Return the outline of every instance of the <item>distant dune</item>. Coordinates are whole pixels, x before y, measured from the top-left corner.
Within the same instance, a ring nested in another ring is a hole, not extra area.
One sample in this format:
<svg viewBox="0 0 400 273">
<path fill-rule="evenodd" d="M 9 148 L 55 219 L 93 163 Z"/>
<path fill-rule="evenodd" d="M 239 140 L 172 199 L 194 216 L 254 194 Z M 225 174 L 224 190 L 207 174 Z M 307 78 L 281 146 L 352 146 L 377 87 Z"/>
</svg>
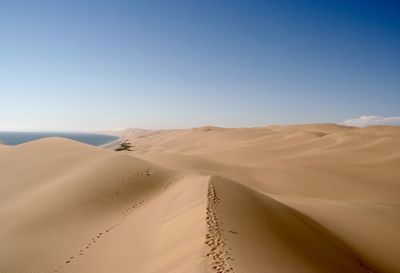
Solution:
<svg viewBox="0 0 400 273">
<path fill-rule="evenodd" d="M 363 128 L 348 127 L 329 124 L 235 128 L 233 129 L 208 126 L 184 130 L 153 131 L 132 129 L 116 133 L 132 142 L 133 150 L 119 152 L 59 138 L 47 138 L 12 147 L 0 146 L 0 273 L 36 273 L 59 272 L 72 273 L 179 272 L 242 273 L 281 272 L 400 272 L 400 235 L 400 127 L 378 126 Z"/>
</svg>

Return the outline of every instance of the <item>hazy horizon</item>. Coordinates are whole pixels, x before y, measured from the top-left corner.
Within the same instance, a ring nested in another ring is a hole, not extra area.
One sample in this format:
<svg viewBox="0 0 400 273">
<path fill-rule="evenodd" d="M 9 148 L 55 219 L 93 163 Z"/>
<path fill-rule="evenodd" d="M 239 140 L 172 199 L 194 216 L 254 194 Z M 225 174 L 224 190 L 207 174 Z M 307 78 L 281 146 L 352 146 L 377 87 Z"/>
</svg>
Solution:
<svg viewBox="0 0 400 273">
<path fill-rule="evenodd" d="M 129 127 L 89 129 L 81 128 L 83 129 L 14 129 L 4 129 L 0 128 L 0 133 L 4 132 L 17 133 L 72 133 L 105 134 L 112 135 L 112 133 L 115 133 L 130 129 L 135 130 L 163 131 L 174 130 L 183 130 L 199 128 L 206 127 L 212 127 L 232 129 L 243 128 L 259 128 L 279 126 L 316 125 L 333 125 L 355 127 L 385 126 L 400 126 L 400 118 L 397 116 L 395 121 L 390 121 L 388 122 L 379 120 L 378 122 L 374 122 L 370 123 L 362 124 L 362 117 L 355 119 L 356 120 L 355 124 L 346 123 L 354 119 L 349 119 L 342 122 L 330 122 L 290 123 L 280 124 L 276 123 L 256 125 L 252 126 L 220 126 L 212 124 L 204 124 L 195 126 L 179 127 L 164 127 L 160 128 L 154 127 Z"/>
<path fill-rule="evenodd" d="M 0 1 L 0 31 L 2 39 L 0 46 L 1 73 L 0 90 L 0 130 L 15 131 L 99 131 L 128 128 L 144 128 L 155 129 L 186 128 L 210 125 L 225 127 L 249 127 L 273 124 L 332 123 L 360 126 L 379 124 L 400 124 L 400 78 L 398 74 L 400 70 L 400 4 L 395 1 L 239 1 L 53 1 Z"/>
</svg>

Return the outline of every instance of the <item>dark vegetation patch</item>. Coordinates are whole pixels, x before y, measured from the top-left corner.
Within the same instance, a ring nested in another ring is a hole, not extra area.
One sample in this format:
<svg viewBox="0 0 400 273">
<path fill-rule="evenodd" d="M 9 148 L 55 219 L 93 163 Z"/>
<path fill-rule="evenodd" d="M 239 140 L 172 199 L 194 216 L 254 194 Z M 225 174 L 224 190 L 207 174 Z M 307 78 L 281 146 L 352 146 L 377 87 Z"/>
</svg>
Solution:
<svg viewBox="0 0 400 273">
<path fill-rule="evenodd" d="M 115 151 L 132 151 L 131 147 L 132 148 L 133 147 L 131 143 L 129 142 L 127 141 L 129 140 L 125 140 L 124 142 L 120 144 L 120 147 L 116 148 Z"/>
</svg>

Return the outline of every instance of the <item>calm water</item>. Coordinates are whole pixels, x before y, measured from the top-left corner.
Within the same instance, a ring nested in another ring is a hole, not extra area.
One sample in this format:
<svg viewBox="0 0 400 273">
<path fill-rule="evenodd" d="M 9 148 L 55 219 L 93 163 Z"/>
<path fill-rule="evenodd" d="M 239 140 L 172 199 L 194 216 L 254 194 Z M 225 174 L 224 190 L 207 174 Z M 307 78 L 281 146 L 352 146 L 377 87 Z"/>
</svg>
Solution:
<svg viewBox="0 0 400 273">
<path fill-rule="evenodd" d="M 103 145 L 107 143 L 115 141 L 119 139 L 119 137 L 112 136 L 108 135 L 88 133 L 72 133 L 50 132 L 0 132 L 0 142 L 9 145 L 17 145 L 26 142 L 42 138 L 49 137 L 61 137 L 70 139 L 78 141 L 84 143 L 96 146 Z"/>
</svg>

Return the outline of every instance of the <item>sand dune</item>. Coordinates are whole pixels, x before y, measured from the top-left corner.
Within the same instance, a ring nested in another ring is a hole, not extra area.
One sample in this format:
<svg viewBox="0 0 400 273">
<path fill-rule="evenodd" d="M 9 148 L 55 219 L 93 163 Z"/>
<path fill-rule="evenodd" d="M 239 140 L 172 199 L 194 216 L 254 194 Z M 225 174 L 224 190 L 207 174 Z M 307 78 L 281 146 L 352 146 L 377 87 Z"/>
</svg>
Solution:
<svg viewBox="0 0 400 273">
<path fill-rule="evenodd" d="M 0 154 L 1 177 L 0 192 L 0 234 L 2 245 L 0 252 L 0 272 L 50 272 L 62 269 L 62 265 L 70 263 L 96 244 L 102 235 L 108 234 L 119 226 L 132 206 L 140 206 L 147 197 L 161 192 L 166 184 L 174 179 L 174 174 L 138 159 L 63 139 L 44 139 L 17 146 Z"/>
<path fill-rule="evenodd" d="M 235 271 L 242 272 L 368 272 L 373 270 L 365 263 L 347 246 L 329 231 L 312 219 L 285 205 L 263 194 L 254 191 L 231 181 L 215 177 L 212 182 L 216 190 L 216 194 L 219 198 L 220 207 L 218 212 L 222 227 L 223 236 L 228 241 L 227 245 L 232 249 L 230 254 L 234 259 Z"/>
<path fill-rule="evenodd" d="M 380 126 L 357 128 L 327 124 L 228 129 L 209 126 L 185 130 L 152 131 L 131 129 L 118 133 L 133 143 L 133 151 L 118 152 L 59 138 L 42 139 L 13 147 L 0 146 L 0 271 L 9 273 L 66 272 L 288 272 L 399 272 L 400 231 L 400 127 Z"/>
<path fill-rule="evenodd" d="M 396 256 L 400 251 L 400 240 L 397 234 L 400 229 L 399 213 L 400 191 L 400 127 L 378 126 L 363 128 L 356 128 L 327 124 L 317 125 L 274 126 L 262 128 L 250 128 L 230 129 L 207 127 L 161 133 L 138 139 L 131 138 L 137 147 L 134 155 L 166 167 L 176 169 L 185 168 L 195 172 L 206 173 L 230 179 L 257 191 L 292 209 L 317 223 L 345 246 L 348 251 L 364 264 L 364 271 L 368 268 L 373 272 L 400 272 L 400 264 Z M 354 269 L 331 267 L 335 272 L 358 272 Z M 309 272 L 330 272 L 320 267 Z M 284 268 L 272 269 L 268 272 L 283 272 Z M 246 272 L 265 272 L 255 270 Z M 306 246 L 305 240 L 301 245 Z"/>
</svg>

